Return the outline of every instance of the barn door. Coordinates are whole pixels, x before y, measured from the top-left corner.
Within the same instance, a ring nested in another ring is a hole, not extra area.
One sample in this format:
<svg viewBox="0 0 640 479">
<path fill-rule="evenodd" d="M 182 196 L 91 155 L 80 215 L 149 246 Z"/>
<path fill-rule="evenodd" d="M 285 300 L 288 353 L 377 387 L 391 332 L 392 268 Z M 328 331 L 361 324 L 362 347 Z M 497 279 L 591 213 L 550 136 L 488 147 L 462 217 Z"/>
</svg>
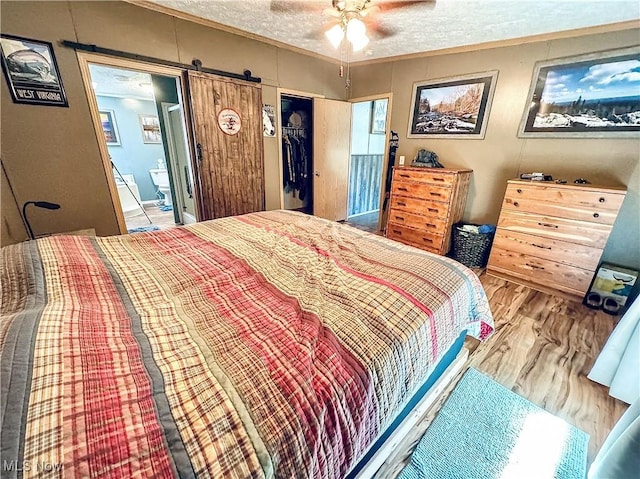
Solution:
<svg viewBox="0 0 640 479">
<path fill-rule="evenodd" d="M 313 109 L 313 137 L 314 147 L 313 152 L 314 170 L 313 193 L 314 215 L 336 221 L 346 220 L 348 193 L 352 103 L 318 98 L 314 98 Z"/>
<path fill-rule="evenodd" d="M 196 158 L 195 165 L 200 204 L 200 219 L 204 220 L 264 210 L 264 175 L 263 162 L 261 85 L 197 72 L 188 71 L 188 79 Z"/>
</svg>

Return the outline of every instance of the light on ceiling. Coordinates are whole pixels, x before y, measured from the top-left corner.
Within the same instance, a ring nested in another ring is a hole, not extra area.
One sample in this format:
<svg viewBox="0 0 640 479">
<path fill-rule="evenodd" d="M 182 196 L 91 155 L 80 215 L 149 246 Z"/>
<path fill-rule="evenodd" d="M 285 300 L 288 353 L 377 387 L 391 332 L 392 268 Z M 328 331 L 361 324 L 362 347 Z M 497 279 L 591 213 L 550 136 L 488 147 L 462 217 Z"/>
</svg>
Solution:
<svg viewBox="0 0 640 479">
<path fill-rule="evenodd" d="M 360 20 L 356 18 L 351 18 L 347 24 L 346 29 L 346 36 L 349 41 L 352 45 L 354 51 L 358 51 L 362 49 L 369 43 L 369 39 L 366 34 L 366 27 L 364 23 Z"/>
<path fill-rule="evenodd" d="M 345 23 L 344 21 L 339 24 L 337 24 L 325 32 L 325 35 L 331 43 L 335 49 L 340 47 L 345 36 L 351 45 L 354 52 L 362 50 L 369 42 L 369 39 L 366 34 L 366 26 L 359 18 L 351 18 Z"/>
<path fill-rule="evenodd" d="M 339 47 L 344 37 L 344 33 L 343 28 L 341 24 L 335 24 L 332 28 L 325 32 L 325 35 L 329 40 L 335 49 Z"/>
</svg>

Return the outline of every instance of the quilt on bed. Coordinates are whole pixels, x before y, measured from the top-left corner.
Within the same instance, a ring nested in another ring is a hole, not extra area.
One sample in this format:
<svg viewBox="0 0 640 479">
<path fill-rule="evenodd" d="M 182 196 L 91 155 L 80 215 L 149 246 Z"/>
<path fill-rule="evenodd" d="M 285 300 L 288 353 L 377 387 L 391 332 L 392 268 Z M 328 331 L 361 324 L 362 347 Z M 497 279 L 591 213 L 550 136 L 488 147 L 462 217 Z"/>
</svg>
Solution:
<svg viewBox="0 0 640 479">
<path fill-rule="evenodd" d="M 3 248 L 0 373 L 1 437 L 3 476 L 44 477 L 310 477 L 339 478 L 345 475 L 462 330 L 482 340 L 492 332 L 493 320 L 479 279 L 459 263 L 344 226 L 299 213 L 276 211 L 226 218 L 159 232 L 101 238 L 54 236 Z"/>
</svg>

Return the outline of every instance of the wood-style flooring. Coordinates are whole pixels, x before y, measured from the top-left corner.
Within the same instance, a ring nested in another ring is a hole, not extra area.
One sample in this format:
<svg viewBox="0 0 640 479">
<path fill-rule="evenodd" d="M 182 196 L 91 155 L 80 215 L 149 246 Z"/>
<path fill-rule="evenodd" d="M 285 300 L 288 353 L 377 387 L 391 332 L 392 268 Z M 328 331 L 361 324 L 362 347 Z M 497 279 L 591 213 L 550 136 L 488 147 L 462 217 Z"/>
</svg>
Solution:
<svg viewBox="0 0 640 479">
<path fill-rule="evenodd" d="M 144 208 L 147 215 L 141 214 L 131 217 L 125 219 L 126 223 L 128 229 L 145 226 L 154 225 L 158 226 L 161 230 L 171 228 L 176 226 L 173 211 L 162 211 L 156 204 L 145 204 Z"/>
<path fill-rule="evenodd" d="M 346 222 L 349 225 L 362 230 L 367 231 L 372 233 L 381 234 L 378 229 L 379 211 L 372 212 L 348 218 Z"/>
<path fill-rule="evenodd" d="M 488 297 L 495 320 L 496 330 L 490 338 L 483 343 L 468 337 L 465 346 L 470 352 L 468 365 L 488 375 L 504 386 L 556 416 L 581 429 L 590 435 L 588 459 L 590 465 L 612 427 L 626 409 L 626 404 L 608 395 L 608 389 L 587 379 L 587 374 L 618 319 L 603 312 L 587 308 L 579 302 L 536 291 L 480 272 L 480 278 Z M 467 367 L 465 367 L 442 396 L 376 474 L 376 478 L 395 478 L 406 463 L 411 452 Z"/>
</svg>

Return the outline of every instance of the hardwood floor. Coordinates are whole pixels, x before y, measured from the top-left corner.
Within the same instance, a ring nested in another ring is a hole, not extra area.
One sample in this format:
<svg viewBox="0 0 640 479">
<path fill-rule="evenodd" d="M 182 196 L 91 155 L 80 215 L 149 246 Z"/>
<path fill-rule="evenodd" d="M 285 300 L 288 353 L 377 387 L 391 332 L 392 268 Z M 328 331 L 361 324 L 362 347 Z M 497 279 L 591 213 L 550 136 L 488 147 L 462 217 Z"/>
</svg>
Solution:
<svg viewBox="0 0 640 479">
<path fill-rule="evenodd" d="M 152 224 L 158 226 L 161 230 L 171 228 L 176 226 L 173 210 L 163 211 L 156 205 L 152 204 L 144 205 L 147 216 L 140 214 L 126 219 L 126 224 L 128 229 L 132 229 L 137 227 L 148 226 Z"/>
<path fill-rule="evenodd" d="M 612 427 L 626 409 L 626 404 L 609 396 L 607 388 L 591 381 L 586 377 L 594 361 L 619 318 L 586 307 L 579 302 L 536 291 L 529 288 L 487 275 L 482 272 L 480 278 L 488 297 L 495 320 L 496 330 L 490 338 L 483 343 L 468 337 L 465 344 L 470 353 L 468 365 L 488 375 L 504 386 L 556 416 L 581 429 L 590 435 L 588 459 L 590 465 Z M 466 369 L 465 367 L 448 389 L 406 438 L 404 442 L 379 470 L 375 478 L 395 478 L 406 463 L 411 452 Z"/>
<path fill-rule="evenodd" d="M 373 212 L 351 217 L 347 219 L 346 223 L 349 225 L 359 229 L 377 234 L 381 234 L 378 228 L 379 215 L 379 211 L 375 211 Z"/>
</svg>

